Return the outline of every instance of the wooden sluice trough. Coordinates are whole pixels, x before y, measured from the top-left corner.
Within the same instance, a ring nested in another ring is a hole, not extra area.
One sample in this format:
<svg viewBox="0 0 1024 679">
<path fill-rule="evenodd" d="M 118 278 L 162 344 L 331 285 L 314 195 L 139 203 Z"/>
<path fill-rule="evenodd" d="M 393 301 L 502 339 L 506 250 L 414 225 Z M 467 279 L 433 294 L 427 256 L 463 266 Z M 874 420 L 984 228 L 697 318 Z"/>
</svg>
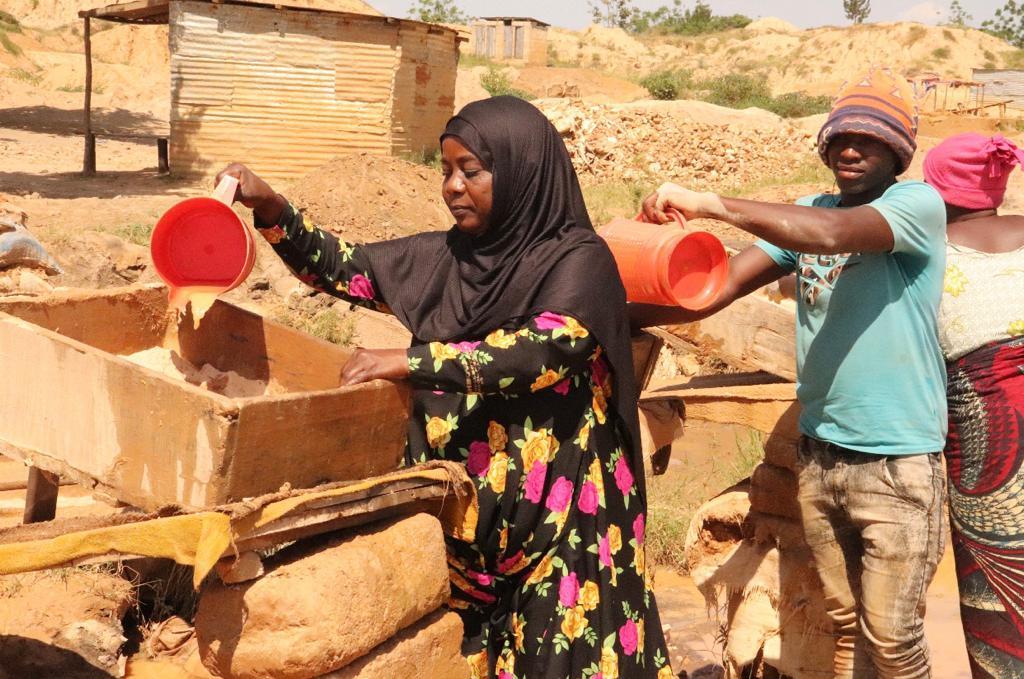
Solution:
<svg viewBox="0 0 1024 679">
<path fill-rule="evenodd" d="M 146 286 L 110 290 L 66 292 L 39 298 L 11 298 L 0 302 L 0 375 L 0 451 L 49 474 L 66 477 L 102 491 L 124 503 L 150 511 L 170 504 L 195 511 L 277 491 L 285 482 L 295 489 L 377 476 L 399 468 L 404 450 L 409 394 L 403 386 L 381 381 L 353 387 L 337 387 L 341 369 L 350 354 L 347 350 L 270 321 L 219 300 L 195 330 L 191 316 L 180 317 L 169 305 L 162 287 Z M 131 362 L 124 356 L 160 346 L 196 366 L 208 364 L 220 371 L 233 371 L 244 378 L 272 383 L 280 393 L 233 399 Z"/>
</svg>

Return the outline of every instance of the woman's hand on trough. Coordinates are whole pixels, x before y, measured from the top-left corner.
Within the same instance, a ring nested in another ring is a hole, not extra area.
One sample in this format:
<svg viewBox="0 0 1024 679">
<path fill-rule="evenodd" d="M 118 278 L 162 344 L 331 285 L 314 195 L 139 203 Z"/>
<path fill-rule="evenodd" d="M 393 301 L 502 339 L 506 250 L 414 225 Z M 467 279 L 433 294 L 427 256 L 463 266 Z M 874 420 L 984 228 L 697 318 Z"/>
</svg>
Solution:
<svg viewBox="0 0 1024 679">
<path fill-rule="evenodd" d="M 403 349 L 360 349 L 355 350 L 349 360 L 342 369 L 340 382 L 343 386 L 363 383 L 376 379 L 398 380 L 406 378 L 409 373 L 407 352 Z"/>
</svg>

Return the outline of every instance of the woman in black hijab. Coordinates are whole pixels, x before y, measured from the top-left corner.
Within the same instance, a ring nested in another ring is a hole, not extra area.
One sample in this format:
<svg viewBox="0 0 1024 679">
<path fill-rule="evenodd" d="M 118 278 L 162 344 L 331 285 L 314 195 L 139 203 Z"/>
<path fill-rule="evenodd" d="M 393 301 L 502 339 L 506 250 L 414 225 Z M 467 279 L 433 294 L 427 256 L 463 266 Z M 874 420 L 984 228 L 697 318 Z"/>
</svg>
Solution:
<svg viewBox="0 0 1024 679">
<path fill-rule="evenodd" d="M 368 307 L 392 313 L 414 334 L 413 346 L 406 350 L 357 350 L 342 374 L 343 383 L 356 383 L 378 378 L 409 380 L 414 390 L 408 452 L 409 462 L 439 459 L 463 462 L 478 488 L 479 520 L 474 542 L 448 541 L 453 607 L 461 613 L 465 628 L 464 650 L 475 678 L 672 677 L 644 557 L 646 501 L 637 427 L 637 391 L 633 376 L 625 296 L 612 256 L 590 223 L 575 173 L 559 135 L 537 108 L 515 97 L 498 97 L 468 105 L 449 122 L 442 137 L 443 196 L 457 222 L 453 229 L 368 245 L 350 245 L 310 225 L 288 203 L 242 165 L 224 170 L 240 179 L 239 198 L 255 210 L 257 227 L 298 277 L 318 289 Z"/>
</svg>

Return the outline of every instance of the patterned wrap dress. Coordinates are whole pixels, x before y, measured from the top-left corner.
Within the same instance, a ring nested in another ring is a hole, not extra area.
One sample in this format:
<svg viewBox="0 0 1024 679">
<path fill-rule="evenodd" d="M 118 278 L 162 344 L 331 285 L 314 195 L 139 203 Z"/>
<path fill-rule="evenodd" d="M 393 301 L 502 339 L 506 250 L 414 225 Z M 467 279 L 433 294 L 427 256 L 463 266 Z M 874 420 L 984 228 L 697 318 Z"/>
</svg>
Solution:
<svg viewBox="0 0 1024 679">
<path fill-rule="evenodd" d="M 478 489 L 479 519 L 475 541 L 447 540 L 452 593 L 450 605 L 464 619 L 464 650 L 474 679 L 616 679 L 620 677 L 672 678 L 644 552 L 646 516 L 640 486 L 623 448 L 626 437 L 619 415 L 609 406 L 613 381 L 602 349 L 586 327 L 572 317 L 542 311 L 520 327 L 498 328 L 472 341 L 418 343 L 408 350 L 409 379 L 414 390 L 407 462 L 439 459 L 463 462 Z M 389 271 L 374 271 L 361 246 L 350 245 L 309 223 L 289 205 L 276 225 L 258 224 L 261 233 L 299 279 L 321 291 L 374 310 L 389 311 L 376 282 Z"/>
<path fill-rule="evenodd" d="M 961 604 L 961 615 L 973 677 L 978 679 L 1024 677 L 1024 303 L 1024 249 L 1003 253 L 986 253 L 948 243 L 944 290 L 939 315 L 939 340 L 948 361 L 948 403 L 950 428 L 946 448 L 951 529 Z"/>
</svg>

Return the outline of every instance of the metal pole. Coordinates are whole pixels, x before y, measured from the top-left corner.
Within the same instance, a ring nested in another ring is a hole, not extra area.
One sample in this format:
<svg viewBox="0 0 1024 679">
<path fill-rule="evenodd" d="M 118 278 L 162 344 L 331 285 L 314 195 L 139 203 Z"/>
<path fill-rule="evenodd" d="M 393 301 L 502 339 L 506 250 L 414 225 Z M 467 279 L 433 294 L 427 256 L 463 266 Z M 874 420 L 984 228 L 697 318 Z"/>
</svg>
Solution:
<svg viewBox="0 0 1024 679">
<path fill-rule="evenodd" d="M 83 174 L 87 176 L 94 176 L 96 171 L 95 137 L 92 131 L 91 118 L 92 72 L 90 17 L 86 16 L 84 20 L 85 83 L 84 104 L 85 143 L 83 165 Z"/>
</svg>

